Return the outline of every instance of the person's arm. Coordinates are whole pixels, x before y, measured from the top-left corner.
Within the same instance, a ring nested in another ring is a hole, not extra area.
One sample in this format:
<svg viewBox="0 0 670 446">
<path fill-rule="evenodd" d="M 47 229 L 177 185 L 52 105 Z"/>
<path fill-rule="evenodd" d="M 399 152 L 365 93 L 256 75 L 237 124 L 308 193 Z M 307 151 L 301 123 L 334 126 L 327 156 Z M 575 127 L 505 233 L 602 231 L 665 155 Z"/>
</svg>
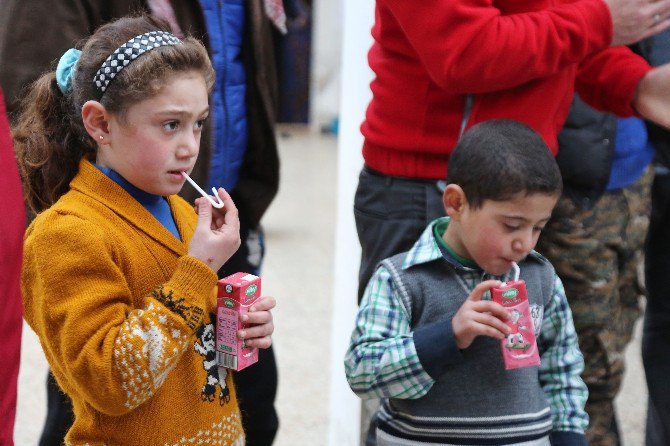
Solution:
<svg viewBox="0 0 670 446">
<path fill-rule="evenodd" d="M 24 269 L 22 281 L 26 305 L 26 319 L 37 333 L 53 367 L 66 371 L 71 383 L 87 402 L 102 413 L 113 415 L 128 413 L 151 397 L 156 392 L 190 346 L 207 313 L 213 310 L 215 304 L 214 293 L 217 277 L 215 272 L 203 262 L 187 255 L 178 259 L 175 270 L 166 282 L 153 288 L 148 283 L 143 305 L 137 309 L 135 291 L 130 289 L 118 264 L 120 255 L 116 250 L 123 249 L 121 240 L 112 240 L 92 222 L 68 215 L 59 216 L 47 215 L 30 227 L 26 236 Z"/>
<path fill-rule="evenodd" d="M 640 116 L 661 126 L 670 129 L 670 87 L 670 63 L 667 63 L 651 70 L 641 79 L 637 87 L 633 104 Z"/>
<path fill-rule="evenodd" d="M 644 59 L 626 47 L 615 47 L 591 55 L 580 64 L 575 83 L 576 89 L 582 99 L 591 106 L 601 111 L 609 112 L 621 117 L 626 117 L 636 115 L 635 98 L 639 83 L 649 72 L 652 68 Z"/>
<path fill-rule="evenodd" d="M 588 58 L 581 64 L 576 81 L 576 88 L 581 97 L 590 105 L 602 111 L 608 111 L 622 117 L 637 115 L 666 128 L 670 127 L 670 62 L 653 68 L 640 56 L 633 53 L 629 48 L 617 47 L 600 52 Z"/>
<path fill-rule="evenodd" d="M 404 0 L 378 0 L 377 5 L 378 13 L 398 22 L 403 34 L 396 39 L 407 39 L 435 83 L 445 90 L 460 93 L 490 92 L 515 87 L 535 79 L 552 75 L 569 66 L 578 63 L 588 55 L 609 47 L 612 37 L 612 20 L 607 5 L 600 0 L 579 0 L 571 3 L 563 2 L 545 10 L 504 15 L 490 0 L 425 0 L 417 3 Z"/>
<path fill-rule="evenodd" d="M 439 376 L 449 364 L 460 362 L 462 357 L 456 345 L 451 326 L 451 321 L 447 320 L 431 324 L 414 331 L 410 328 L 410 317 L 401 300 L 388 270 L 381 266 L 375 273 L 368 284 L 360 306 L 349 348 L 345 356 L 345 370 L 347 379 L 352 390 L 362 398 L 373 398 L 388 397 L 408 399 L 420 398 L 428 392 Z"/>
<path fill-rule="evenodd" d="M 16 408 L 18 375 L 19 371 L 22 328 L 22 307 L 20 289 L 20 280 L 23 238 L 25 219 L 22 191 L 9 126 L 5 113 L 2 91 L 0 88 L 0 170 L 2 174 L 0 178 L 0 213 L 3 217 L 0 222 L 0 287 L 2 291 L 0 319 L 0 355 L 4 364 L 0 371 L 0 382 L 4 388 L 0 395 L 0 444 L 9 446 L 13 445 L 13 434 Z"/>
<path fill-rule="evenodd" d="M 544 315 L 538 341 L 541 350 L 541 364 L 539 368 L 539 380 L 548 399 L 551 408 L 553 420 L 553 430 L 551 434 L 552 445 L 569 445 L 574 446 L 587 445 L 584 431 L 588 425 L 588 416 L 584 410 L 588 394 L 587 388 L 580 376 L 584 367 L 584 360 L 578 345 L 577 337 L 573 323 L 572 316 L 561 280 L 555 275 L 553 296 L 551 300 L 544 310 Z"/>
<path fill-rule="evenodd" d="M 630 45 L 668 29 L 670 25 L 670 4 L 666 1 L 628 0 L 603 0 L 608 5 L 612 18 L 613 32 L 612 46 Z"/>
</svg>

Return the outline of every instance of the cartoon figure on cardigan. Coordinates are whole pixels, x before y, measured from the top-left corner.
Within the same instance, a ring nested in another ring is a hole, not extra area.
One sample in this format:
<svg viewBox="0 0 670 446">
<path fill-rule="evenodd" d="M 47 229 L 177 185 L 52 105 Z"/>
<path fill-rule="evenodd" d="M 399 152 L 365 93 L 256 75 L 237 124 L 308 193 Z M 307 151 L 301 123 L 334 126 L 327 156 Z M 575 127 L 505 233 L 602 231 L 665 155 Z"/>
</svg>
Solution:
<svg viewBox="0 0 670 446">
<path fill-rule="evenodd" d="M 228 371 L 222 367 L 218 367 L 215 346 L 215 333 L 214 324 L 210 323 L 201 325 L 195 333 L 200 342 L 195 342 L 194 347 L 195 351 L 203 356 L 203 367 L 207 372 L 207 380 L 202 389 L 201 397 L 203 401 L 213 402 L 215 398 L 217 385 L 220 389 L 219 402 L 221 406 L 230 402 L 230 391 L 227 386 L 225 381 Z M 215 316 L 212 312 L 210 319 L 215 321 Z"/>
</svg>

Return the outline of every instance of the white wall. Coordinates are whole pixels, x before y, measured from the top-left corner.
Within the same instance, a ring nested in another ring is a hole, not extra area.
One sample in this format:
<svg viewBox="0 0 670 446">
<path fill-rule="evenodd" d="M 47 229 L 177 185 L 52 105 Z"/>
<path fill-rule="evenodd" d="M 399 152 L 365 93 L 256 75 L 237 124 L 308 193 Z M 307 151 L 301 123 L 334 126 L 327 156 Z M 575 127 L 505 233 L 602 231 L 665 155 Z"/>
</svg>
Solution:
<svg viewBox="0 0 670 446">
<path fill-rule="evenodd" d="M 310 122 L 317 127 L 328 124 L 339 115 L 340 101 L 342 41 L 344 0 L 314 0 L 313 5 L 312 18 L 313 22 L 312 33 L 312 55 L 310 103 Z"/>
<path fill-rule="evenodd" d="M 343 0 L 344 11 L 342 46 L 340 121 L 338 164 L 338 203 L 336 224 L 333 305 L 331 344 L 331 377 L 329 445 L 334 446 L 358 446 L 360 427 L 360 401 L 349 389 L 344 376 L 343 356 L 348 344 L 357 308 L 357 280 L 360 252 L 353 215 L 353 199 L 362 163 L 361 150 L 363 139 L 359 129 L 370 95 L 369 83 L 372 79 L 372 73 L 367 64 L 367 51 L 372 41 L 370 31 L 374 15 L 374 0 Z"/>
</svg>

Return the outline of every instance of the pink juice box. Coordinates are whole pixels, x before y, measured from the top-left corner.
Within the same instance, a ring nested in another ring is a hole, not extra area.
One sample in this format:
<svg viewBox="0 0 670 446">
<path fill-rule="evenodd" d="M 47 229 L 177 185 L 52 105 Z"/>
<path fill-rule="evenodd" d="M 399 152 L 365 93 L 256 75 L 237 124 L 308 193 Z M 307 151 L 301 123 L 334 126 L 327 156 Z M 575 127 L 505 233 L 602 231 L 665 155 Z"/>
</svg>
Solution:
<svg viewBox="0 0 670 446">
<path fill-rule="evenodd" d="M 503 283 L 500 287 L 492 288 L 491 293 L 492 300 L 500 304 L 508 310 L 511 316 L 506 322 L 511 329 L 511 334 L 501 341 L 501 348 L 505 369 L 509 370 L 528 366 L 539 365 L 540 361 L 537 345 L 533 321 L 530 310 L 526 288 L 525 281 L 518 279 L 518 273 L 514 281 Z"/>
<path fill-rule="evenodd" d="M 258 362 L 258 349 L 245 346 L 245 342 L 237 337 L 237 332 L 247 326 L 241 322 L 241 316 L 246 313 L 251 305 L 260 297 L 261 287 L 261 278 L 255 275 L 239 272 L 218 280 L 216 332 L 216 344 L 217 362 L 219 366 L 238 371 Z"/>
</svg>

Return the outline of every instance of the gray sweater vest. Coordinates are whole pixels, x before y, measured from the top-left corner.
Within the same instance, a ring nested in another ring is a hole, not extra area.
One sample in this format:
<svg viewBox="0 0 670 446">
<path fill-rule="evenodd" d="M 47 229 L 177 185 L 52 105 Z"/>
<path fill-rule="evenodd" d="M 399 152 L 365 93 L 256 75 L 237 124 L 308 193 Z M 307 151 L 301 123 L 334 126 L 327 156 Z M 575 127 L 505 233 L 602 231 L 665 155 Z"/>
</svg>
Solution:
<svg viewBox="0 0 670 446">
<path fill-rule="evenodd" d="M 552 430 L 551 415 L 548 403 L 538 378 L 538 366 L 533 366 L 507 371 L 504 367 L 499 341 L 480 335 L 468 349 L 462 350 L 463 361 L 450 367 L 435 383 L 426 395 L 418 399 L 389 399 L 379 413 L 380 428 L 392 435 L 414 440 L 460 444 L 473 444 L 466 440 L 480 439 L 482 444 L 505 444 L 507 439 L 512 443 L 542 437 Z M 464 280 L 462 270 L 443 259 L 417 265 L 405 270 L 401 268 L 406 252 L 385 260 L 383 264 L 391 273 L 411 322 L 412 329 L 434 322 L 452 319 L 471 291 L 471 287 Z M 521 279 L 525 280 L 531 308 L 539 322 L 536 327 L 536 336 L 540 331 L 542 315 L 554 292 L 554 270 L 550 263 L 540 256 L 533 253 L 520 263 Z M 539 345 L 540 354 L 545 350 Z"/>
</svg>

